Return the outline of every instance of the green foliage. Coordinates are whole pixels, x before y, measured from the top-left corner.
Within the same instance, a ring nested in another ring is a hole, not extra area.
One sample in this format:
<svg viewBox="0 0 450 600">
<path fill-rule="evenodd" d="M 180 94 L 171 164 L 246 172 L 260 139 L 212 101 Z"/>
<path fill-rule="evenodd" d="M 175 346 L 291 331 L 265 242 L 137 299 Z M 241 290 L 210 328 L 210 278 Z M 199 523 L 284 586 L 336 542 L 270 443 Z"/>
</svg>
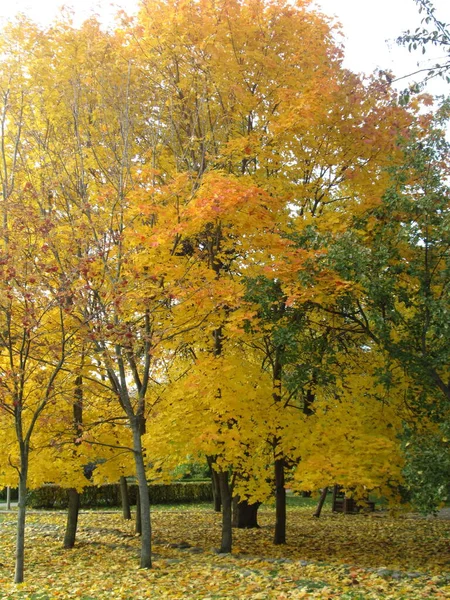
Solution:
<svg viewBox="0 0 450 600">
<path fill-rule="evenodd" d="M 194 481 L 192 482 L 177 482 L 169 484 L 155 484 L 149 486 L 150 500 L 152 504 L 190 503 L 212 501 L 212 490 L 210 482 Z M 80 498 L 80 504 L 82 508 L 105 507 L 120 507 L 120 490 L 118 485 L 105 485 L 103 486 L 90 486 L 85 488 Z M 48 485 L 28 492 L 28 506 L 37 509 L 67 508 L 67 490 L 55 485 Z M 136 504 L 137 485 L 129 485 L 130 504 Z"/>
<path fill-rule="evenodd" d="M 178 465 L 173 472 L 173 476 L 177 479 L 181 478 L 183 480 L 200 480 L 209 479 L 210 475 L 210 469 L 206 461 L 200 462 L 189 462 Z"/>
<path fill-rule="evenodd" d="M 184 503 L 212 501 L 212 487 L 210 482 L 194 481 L 190 482 L 177 482 L 169 484 L 156 484 L 149 486 L 150 496 L 151 503 L 156 504 Z"/>
<path fill-rule="evenodd" d="M 415 508 L 426 514 L 436 511 L 443 503 L 447 501 L 450 490 L 448 475 L 450 471 L 450 445 L 443 427 L 434 433 L 416 434 L 408 431 L 405 444 L 406 465 L 404 471 L 405 479 L 410 501 Z"/>
<path fill-rule="evenodd" d="M 431 67 L 419 70 L 418 72 L 426 72 L 424 83 L 435 76 L 441 76 L 450 84 L 450 60 L 447 59 L 450 55 L 450 29 L 448 24 L 440 20 L 436 13 L 436 8 L 431 0 L 415 0 L 420 13 L 424 15 L 421 22 L 422 26 L 415 29 L 415 31 L 408 30 L 401 35 L 397 40 L 400 45 L 407 46 L 410 52 L 418 50 L 425 54 L 429 46 L 433 46 L 448 54 Z"/>
<path fill-rule="evenodd" d="M 338 237 L 330 249 L 329 258 L 331 265 L 341 276 L 356 282 L 359 293 L 352 292 L 342 296 L 338 301 L 344 318 L 368 334 L 370 340 L 386 351 L 390 358 L 402 367 L 415 384 L 408 402 L 416 410 L 425 410 L 430 414 L 445 411 L 450 399 L 450 388 L 448 384 L 448 366 L 450 362 L 450 315 L 449 306 L 450 256 L 448 251 L 450 240 L 450 214 L 447 169 L 449 146 L 445 139 L 444 130 L 448 112 L 448 103 L 444 103 L 437 115 L 435 123 L 426 138 L 412 134 L 411 139 L 404 144 L 405 162 L 400 168 L 391 169 L 391 186 L 379 204 L 354 221 L 353 229 Z M 389 387 L 389 377 L 380 373 L 380 381 Z"/>
</svg>

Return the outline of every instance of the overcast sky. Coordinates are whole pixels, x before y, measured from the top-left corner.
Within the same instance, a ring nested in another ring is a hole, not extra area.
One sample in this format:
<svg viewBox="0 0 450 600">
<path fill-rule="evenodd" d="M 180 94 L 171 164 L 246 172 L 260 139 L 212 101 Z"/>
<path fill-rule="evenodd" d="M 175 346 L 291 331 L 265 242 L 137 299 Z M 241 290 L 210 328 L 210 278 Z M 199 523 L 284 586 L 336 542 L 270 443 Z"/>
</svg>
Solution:
<svg viewBox="0 0 450 600">
<path fill-rule="evenodd" d="M 398 78 L 436 62 L 435 58 L 442 57 L 442 53 L 430 52 L 424 56 L 419 52 L 409 54 L 406 48 L 399 48 L 394 41 L 405 29 L 414 29 L 420 25 L 420 18 L 415 0 L 339 0 L 314 0 L 326 15 L 334 15 L 342 25 L 345 37 L 343 41 L 346 49 L 345 65 L 355 71 L 370 73 L 376 68 L 391 70 Z M 74 4 L 76 16 L 81 20 L 94 11 L 110 19 L 116 11 L 114 4 L 108 0 L 41 0 L 0 0 L 0 17 L 10 18 L 20 11 L 25 13 L 35 20 L 48 24 L 53 18 L 62 4 Z M 450 0 L 434 0 L 437 16 L 446 23 L 450 23 Z M 428 90 L 433 93 L 450 94 L 450 87 L 441 81 L 436 81 Z M 116 0 L 115 5 L 122 7 L 129 12 L 134 11 L 138 0 Z"/>
</svg>

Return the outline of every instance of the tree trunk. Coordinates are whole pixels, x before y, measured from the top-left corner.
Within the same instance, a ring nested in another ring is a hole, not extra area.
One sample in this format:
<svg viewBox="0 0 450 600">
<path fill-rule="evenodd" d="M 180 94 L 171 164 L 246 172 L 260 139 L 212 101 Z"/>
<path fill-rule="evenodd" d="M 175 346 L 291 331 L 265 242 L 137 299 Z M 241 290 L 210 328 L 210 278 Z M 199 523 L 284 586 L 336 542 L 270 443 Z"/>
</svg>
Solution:
<svg viewBox="0 0 450 600">
<path fill-rule="evenodd" d="M 220 552 L 223 553 L 231 553 L 232 547 L 232 501 L 230 488 L 228 478 L 228 473 L 223 471 L 218 473 L 218 477 L 220 485 L 220 490 L 222 502 L 222 534 Z"/>
<path fill-rule="evenodd" d="M 151 529 L 150 506 L 148 486 L 146 477 L 145 468 L 139 423 L 136 423 L 133 427 L 133 445 L 137 478 L 139 491 L 139 501 L 141 524 L 141 549 L 140 568 L 152 568 L 151 553 Z"/>
<path fill-rule="evenodd" d="M 217 472 L 212 470 L 211 474 L 213 494 L 213 504 L 215 512 L 221 512 L 222 504 L 220 488 L 220 484 Z"/>
<path fill-rule="evenodd" d="M 27 465 L 24 466 L 24 460 L 22 460 L 22 467 L 19 476 L 18 501 L 18 516 L 16 542 L 16 553 L 15 572 L 14 583 L 22 583 L 24 580 L 24 561 L 25 539 L 26 500 L 27 496 Z"/>
<path fill-rule="evenodd" d="M 328 491 L 328 487 L 324 487 L 322 491 L 316 510 L 313 515 L 314 517 L 319 518 L 321 514 L 322 509 L 327 496 Z"/>
<path fill-rule="evenodd" d="M 233 498 L 233 518 L 232 523 L 233 527 L 250 529 L 251 528 L 259 528 L 257 521 L 257 512 L 261 504 L 260 502 L 253 503 L 249 504 L 247 500 L 240 500 L 238 495 Z"/>
<path fill-rule="evenodd" d="M 141 535 L 142 533 L 141 506 L 140 503 L 140 495 L 139 488 L 137 488 L 136 495 L 136 506 L 135 527 L 135 532 L 137 535 Z"/>
<path fill-rule="evenodd" d="M 275 459 L 275 475 L 276 497 L 276 518 L 274 540 L 274 544 L 278 545 L 286 543 L 286 494 L 284 476 L 284 459 Z"/>
<path fill-rule="evenodd" d="M 131 515 L 129 499 L 128 488 L 126 477 L 122 476 L 120 478 L 120 489 L 122 509 L 123 513 L 123 517 L 126 521 L 131 519 Z"/>
<path fill-rule="evenodd" d="M 68 549 L 74 547 L 76 539 L 80 500 L 80 496 L 78 492 L 75 488 L 68 489 L 68 508 L 66 528 L 63 546 Z M 73 424 L 75 435 L 75 446 L 79 446 L 80 442 L 78 440 L 82 433 L 83 411 L 83 391 L 82 387 L 83 381 L 82 376 L 78 375 L 75 381 L 75 385 L 73 411 Z M 84 353 L 82 351 L 81 359 L 83 365 L 84 360 Z"/>
<path fill-rule="evenodd" d="M 7 487 L 6 498 L 6 508 L 8 511 L 11 510 L 11 490 L 10 486 Z"/>
<path fill-rule="evenodd" d="M 215 512 L 221 512 L 221 504 L 220 485 L 219 481 L 218 474 L 213 467 L 214 461 L 214 457 L 208 455 L 206 458 L 211 473 L 211 477 L 213 496 L 213 506 Z"/>
<path fill-rule="evenodd" d="M 68 491 L 68 508 L 66 528 L 64 540 L 63 544 L 65 548 L 69 549 L 74 547 L 76 538 L 79 511 L 80 497 L 78 491 L 74 488 L 70 488 Z"/>
</svg>

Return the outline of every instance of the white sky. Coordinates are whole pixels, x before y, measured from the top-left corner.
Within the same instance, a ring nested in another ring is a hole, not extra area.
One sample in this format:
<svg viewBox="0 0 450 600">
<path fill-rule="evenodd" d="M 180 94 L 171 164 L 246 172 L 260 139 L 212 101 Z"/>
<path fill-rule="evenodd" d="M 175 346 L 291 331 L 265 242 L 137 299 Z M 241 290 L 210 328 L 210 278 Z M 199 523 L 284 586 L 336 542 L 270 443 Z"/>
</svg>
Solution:
<svg viewBox="0 0 450 600">
<path fill-rule="evenodd" d="M 432 50 L 423 56 L 419 51 L 412 54 L 408 53 L 407 49 L 398 47 L 394 39 L 406 29 L 414 29 L 419 26 L 421 17 L 413 0 L 335 0 L 314 0 L 326 15 L 334 15 L 342 24 L 345 36 L 346 65 L 354 71 L 370 73 L 376 68 L 390 70 L 398 77 L 435 63 L 432 58 L 442 58 L 444 54 Z M 42 0 L 0 0 L 0 18 L 10 18 L 18 12 L 24 12 L 33 19 L 45 24 L 51 21 L 63 3 L 75 5 L 75 15 L 81 20 L 95 12 L 110 20 L 118 5 L 129 12 L 134 11 L 138 0 L 117 0 L 113 3 L 109 0 Z M 450 0 L 434 0 L 438 18 L 446 23 L 450 23 Z M 429 88 L 430 93 L 450 94 L 450 86 L 437 79 Z M 406 86 L 406 82 L 401 81 L 398 85 L 401 89 Z"/>
</svg>

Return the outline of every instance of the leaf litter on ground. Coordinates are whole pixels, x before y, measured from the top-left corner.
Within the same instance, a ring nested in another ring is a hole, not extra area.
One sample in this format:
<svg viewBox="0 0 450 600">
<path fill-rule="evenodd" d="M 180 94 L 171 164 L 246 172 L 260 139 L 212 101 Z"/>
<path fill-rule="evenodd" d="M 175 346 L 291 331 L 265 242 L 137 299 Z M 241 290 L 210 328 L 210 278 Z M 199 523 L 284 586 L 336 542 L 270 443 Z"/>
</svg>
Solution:
<svg viewBox="0 0 450 600">
<path fill-rule="evenodd" d="M 450 598 L 450 521 L 430 518 L 323 514 L 320 519 L 313 519 L 310 509 L 291 507 L 288 513 L 288 545 L 276 546 L 272 544 L 274 509 L 263 507 L 259 512 L 260 529 L 234 531 L 234 549 L 232 555 L 219 554 L 221 515 L 202 507 L 153 511 L 153 570 L 139 570 L 139 538 L 135 535 L 133 521 L 124 521 L 119 513 L 85 511 L 80 514 L 76 548 L 69 550 L 62 549 L 65 521 L 64 512 L 29 512 L 26 529 L 26 582 L 19 585 L 13 584 L 15 529 L 15 513 L 5 514 L 0 526 L 0 600 L 20 599 L 45 600 L 77 598 L 82 600 L 181 599 L 323 599 L 359 600 L 380 599 L 417 600 Z"/>
</svg>

